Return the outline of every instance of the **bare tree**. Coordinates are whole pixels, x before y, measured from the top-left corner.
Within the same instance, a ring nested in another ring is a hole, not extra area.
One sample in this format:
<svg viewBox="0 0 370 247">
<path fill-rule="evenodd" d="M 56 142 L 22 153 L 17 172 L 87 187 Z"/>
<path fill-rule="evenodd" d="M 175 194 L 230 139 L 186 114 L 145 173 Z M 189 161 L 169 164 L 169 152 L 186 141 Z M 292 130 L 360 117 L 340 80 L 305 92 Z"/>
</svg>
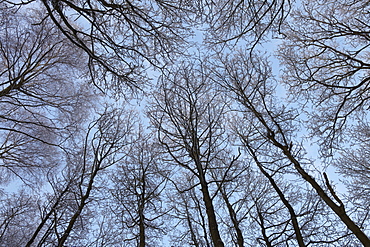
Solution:
<svg viewBox="0 0 370 247">
<path fill-rule="evenodd" d="M 58 173 L 65 166 L 66 143 L 73 143 L 72 137 L 78 135 L 82 128 L 82 123 L 89 119 L 88 115 L 92 105 L 92 89 L 81 78 L 84 72 L 83 56 L 73 46 L 69 45 L 62 33 L 52 25 L 50 21 L 43 21 L 44 12 L 36 8 L 31 8 L 26 12 L 10 7 L 2 1 L 0 19 L 2 24 L 0 30 L 0 91 L 0 130 L 2 134 L 0 141 L 0 164 L 2 176 L 0 183 L 7 189 L 14 187 L 19 188 L 26 185 L 19 193 L 14 193 L 13 197 L 2 195 L 5 212 L 17 211 L 11 221 L 19 225 L 16 229 L 6 222 L 0 244 L 28 245 L 37 240 L 39 246 L 47 242 L 53 229 L 49 222 L 56 219 L 56 209 L 63 205 L 62 201 L 67 193 L 71 188 L 71 183 L 60 179 L 53 181 L 61 184 L 52 184 L 55 194 L 51 195 L 43 190 L 50 180 L 50 174 Z M 25 204 L 13 205 L 11 201 L 18 197 Z M 13 234 L 23 241 L 21 242 L 12 238 Z M 33 223 L 27 226 L 21 221 Z"/>
<path fill-rule="evenodd" d="M 73 166 L 74 170 L 72 171 L 76 181 L 76 189 L 73 195 L 75 205 L 74 209 L 67 218 L 66 224 L 59 226 L 61 232 L 57 242 L 59 247 L 64 245 L 74 229 L 74 225 L 78 222 L 82 215 L 84 208 L 94 200 L 93 195 L 95 185 L 97 178 L 101 172 L 113 166 L 122 160 L 126 155 L 128 150 L 126 150 L 132 140 L 131 137 L 135 120 L 133 113 L 115 109 L 107 109 L 107 111 L 103 112 L 97 121 L 90 125 L 83 145 L 81 151 L 81 156 L 78 163 Z M 77 239 L 72 239 L 71 242 L 75 241 Z"/>
<path fill-rule="evenodd" d="M 291 21 L 284 26 L 285 41 L 281 46 L 279 56 L 286 68 L 282 82 L 288 85 L 293 100 L 303 103 L 307 101 L 306 105 L 309 119 L 307 126 L 312 130 L 311 134 L 321 139 L 320 146 L 324 155 L 332 155 L 333 148 L 337 148 L 346 139 L 346 134 L 354 121 L 361 125 L 361 118 L 366 119 L 368 104 L 369 78 L 368 73 L 370 66 L 367 60 L 369 33 L 369 27 L 366 21 L 368 17 L 367 10 L 369 6 L 363 1 L 346 1 L 342 2 L 328 1 L 324 4 L 320 1 L 307 1 L 297 6 L 293 13 Z M 312 106 L 313 110 L 308 110 Z"/>
<path fill-rule="evenodd" d="M 367 160 L 369 146 L 368 95 L 369 4 L 363 0 L 293 2 L 288 0 L 256 1 L 176 1 L 168 0 L 120 1 L 90 0 L 86 1 L 54 0 L 7 1 L 0 2 L 0 187 L 0 246 L 118 246 L 123 245 L 158 246 L 164 238 L 184 246 L 359 246 L 369 246 L 369 191 L 370 165 Z M 288 87 L 287 91 L 279 89 L 268 60 L 256 52 L 265 41 L 271 41 L 270 36 L 283 38 L 279 53 L 284 69 L 282 83 Z M 133 98 L 130 93 L 140 91 L 151 99 L 146 109 L 151 133 L 137 122 L 137 112 L 110 106 Z M 199 29 L 204 36 L 203 53 L 196 55 L 183 51 L 191 46 L 191 34 Z M 328 168 L 336 167 L 348 190 L 341 192 Z M 315 160 L 309 157 L 307 143 L 317 141 L 322 155 Z M 156 85 L 148 80 L 148 68 L 160 69 L 161 75 Z M 279 92 L 289 93 L 289 101 L 278 96 Z M 292 5 L 295 9 L 288 18 Z"/>
<path fill-rule="evenodd" d="M 88 63 L 92 82 L 103 90 L 116 89 L 115 93 L 119 93 L 123 96 L 124 88 L 136 89 L 145 86 L 142 79 L 145 72 L 143 68 L 150 64 L 157 66 L 163 66 L 167 59 L 172 59 L 169 55 L 179 50 L 190 33 L 189 24 L 197 14 L 198 10 L 197 2 L 161 1 L 119 1 L 109 2 L 102 0 L 83 2 L 76 2 L 67 0 L 49 1 L 37 1 L 46 11 L 44 20 L 51 20 L 69 41 L 73 45 L 83 51 L 88 57 Z M 31 2 L 6 1 L 9 6 L 27 6 Z"/>
<path fill-rule="evenodd" d="M 212 240 L 211 240 L 207 223 L 207 217 L 201 191 L 193 189 L 195 186 L 196 181 L 192 175 L 183 172 L 182 169 L 174 169 L 173 174 L 181 173 L 177 180 L 170 179 L 173 183 L 174 186 L 169 186 L 166 190 L 167 198 L 167 202 L 171 207 L 172 209 L 169 213 L 169 220 L 173 221 L 172 226 L 174 230 L 170 234 L 171 242 L 177 243 L 173 245 L 206 246 L 212 246 Z"/>
<path fill-rule="evenodd" d="M 162 160 L 163 153 L 158 143 L 154 142 L 152 134 L 145 133 L 145 129 L 141 126 L 137 128 L 133 143 L 128 154 L 125 159 L 120 162 L 117 167 L 110 176 L 112 179 L 112 186 L 109 190 L 111 199 L 108 202 L 112 219 L 117 222 L 116 231 L 117 238 L 119 242 L 140 247 L 157 245 L 162 241 L 162 237 L 166 231 L 165 221 L 164 217 L 167 211 L 163 201 L 163 197 L 162 193 L 166 186 L 168 168 L 163 167 Z"/>
<path fill-rule="evenodd" d="M 177 166 L 182 168 L 191 178 L 195 179 L 192 187 L 180 189 L 181 190 L 191 190 L 199 187 L 202 193 L 202 197 L 207 217 L 208 228 L 211 239 L 214 246 L 225 246 L 221 237 L 213 198 L 218 193 L 216 181 L 224 182 L 222 177 L 212 178 L 212 170 L 224 170 L 223 176 L 227 172 L 229 164 L 234 162 L 237 158 L 229 160 L 227 165 L 218 161 L 222 153 L 227 151 L 227 145 L 224 126 L 226 114 L 226 104 L 216 92 L 210 81 L 209 75 L 207 69 L 200 61 L 195 60 L 181 64 L 171 72 L 163 76 L 160 81 L 160 89 L 159 93 L 154 95 L 155 99 L 149 112 L 150 117 L 153 124 L 158 130 L 158 138 Z"/>
<path fill-rule="evenodd" d="M 46 167 L 46 163 L 57 165 L 59 149 L 68 137 L 79 131 L 81 124 L 91 108 L 92 90 L 80 78 L 83 73 L 83 56 L 66 42 L 66 38 L 47 21 L 42 22 L 42 10 L 30 9 L 27 13 L 6 7 L 0 14 L 1 27 L 0 32 L 0 78 L 1 82 L 0 93 L 0 129 L 1 133 L 0 146 L 0 164 L 4 178 L 16 177 L 31 185 L 35 180 L 39 180 L 42 172 L 45 174 L 50 167 Z M 34 24 L 41 22 L 38 26 Z"/>
<path fill-rule="evenodd" d="M 13 213 L 4 222 L 2 232 L 1 244 L 6 244 L 7 239 L 12 239 L 17 234 L 22 241 L 22 245 L 29 246 L 43 246 L 52 245 L 63 246 L 68 243 L 86 245 L 84 244 L 92 242 L 94 225 L 88 223 L 96 221 L 99 215 L 93 212 L 98 212 L 100 195 L 98 191 L 102 186 L 100 181 L 106 179 L 106 171 L 119 162 L 125 157 L 132 140 L 131 136 L 136 117 L 129 111 L 113 109 L 106 109 L 97 120 L 90 124 L 83 139 L 79 141 L 75 136 L 76 145 L 65 153 L 64 164 L 48 175 L 50 190 L 38 191 L 39 195 L 37 200 L 27 198 L 24 194 L 20 195 L 25 203 L 18 206 L 7 205 L 8 211 Z M 19 224 L 21 218 L 33 225 Z M 18 224 L 16 228 L 12 227 L 13 222 Z M 11 202 L 11 198 L 3 201 Z M 14 244 L 18 243 L 14 239 Z"/>
<path fill-rule="evenodd" d="M 206 39 L 214 49 L 214 45 L 220 44 L 222 47 L 232 45 L 232 47 L 237 46 L 242 42 L 247 49 L 253 50 L 260 44 L 271 39 L 270 37 L 279 37 L 281 27 L 288 15 L 293 1 L 287 0 L 259 1 L 240 1 L 220 0 L 210 2 L 206 1 L 205 5 L 206 32 Z"/>
<path fill-rule="evenodd" d="M 279 56 L 285 67 L 283 82 L 288 86 L 291 101 L 298 103 L 307 116 L 305 125 L 310 132 L 309 138 L 318 138 L 320 154 L 327 166 L 337 170 L 341 175 L 348 190 L 337 203 L 346 205 L 346 210 L 355 220 L 362 229 L 368 229 L 368 214 L 365 208 L 368 202 L 363 192 L 369 190 L 368 175 L 369 166 L 365 160 L 368 144 L 367 131 L 368 122 L 369 66 L 367 56 L 369 49 L 368 43 L 369 37 L 369 26 L 367 22 L 369 5 L 364 1 L 348 1 L 340 2 L 328 1 L 324 4 L 320 1 L 308 1 L 296 6 L 291 21 L 284 26 L 284 32 L 286 39 L 281 46 Z M 325 183 L 334 190 L 329 175 L 324 177 Z"/>
<path fill-rule="evenodd" d="M 33 226 L 37 221 L 36 215 L 34 214 L 37 209 L 37 199 L 33 196 L 28 194 L 25 190 L 20 190 L 22 191 L 10 193 L 6 195 L 2 195 L 0 203 L 0 212 L 1 216 L 0 229 L 0 246 L 8 246 L 12 247 L 19 246 L 24 246 L 27 241 L 25 237 L 31 234 Z"/>
<path fill-rule="evenodd" d="M 323 173 L 323 178 L 322 183 L 312 176 L 315 175 L 310 172 L 310 161 L 305 159 L 302 146 L 298 143 L 293 146 L 295 125 L 295 120 L 298 115 L 293 111 L 288 108 L 279 105 L 273 96 L 273 90 L 274 86 L 268 64 L 258 58 L 251 59 L 250 56 L 242 53 L 235 56 L 223 59 L 222 68 L 218 73 L 217 80 L 233 93 L 235 98 L 239 104 L 242 115 L 243 123 L 250 127 L 241 126 L 238 132 L 246 146 L 260 168 L 261 172 L 265 174 L 289 212 L 297 239 L 300 245 L 304 245 L 301 232 L 302 230 L 297 219 L 298 214 L 293 211 L 289 202 L 281 196 L 280 189 L 275 186 L 271 176 L 265 172 L 269 170 L 275 174 L 291 174 L 300 177 L 305 181 L 316 191 L 317 195 L 348 229 L 357 237 L 358 241 L 365 245 L 369 245 L 369 239 L 362 227 L 361 222 L 354 221 L 346 211 L 346 206 L 337 195 L 325 173 Z M 337 239 L 342 240 L 349 235 L 344 231 L 342 236 Z M 260 162 L 261 158 L 268 165 L 264 168 Z M 333 239 L 336 239 L 333 234 Z"/>
</svg>

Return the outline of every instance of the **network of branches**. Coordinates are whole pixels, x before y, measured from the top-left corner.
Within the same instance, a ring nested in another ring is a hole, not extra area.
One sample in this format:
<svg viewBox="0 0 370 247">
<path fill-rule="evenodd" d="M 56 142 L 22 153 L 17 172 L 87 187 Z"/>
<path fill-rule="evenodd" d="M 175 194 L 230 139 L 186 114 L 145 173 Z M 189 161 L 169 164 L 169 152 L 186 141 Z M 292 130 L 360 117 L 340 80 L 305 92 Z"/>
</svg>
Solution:
<svg viewBox="0 0 370 247">
<path fill-rule="evenodd" d="M 247 0 L 178 1 L 171 0 L 0 0 L 0 247 L 86 246 L 93 247 L 143 246 L 252 247 L 309 246 L 370 247 L 370 104 L 370 3 L 364 0 Z"/>
</svg>

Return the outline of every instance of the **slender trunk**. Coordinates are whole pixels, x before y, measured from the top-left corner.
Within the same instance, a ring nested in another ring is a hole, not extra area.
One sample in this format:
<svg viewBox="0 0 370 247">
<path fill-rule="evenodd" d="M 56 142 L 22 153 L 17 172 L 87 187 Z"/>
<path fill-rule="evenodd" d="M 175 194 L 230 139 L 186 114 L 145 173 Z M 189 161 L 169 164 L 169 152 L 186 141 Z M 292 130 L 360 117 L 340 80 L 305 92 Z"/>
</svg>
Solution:
<svg viewBox="0 0 370 247">
<path fill-rule="evenodd" d="M 192 240 L 194 246 L 199 247 L 199 244 L 196 238 L 192 224 L 191 218 L 190 215 L 188 208 L 187 202 L 185 202 L 186 211 L 187 217 L 187 221 L 191 236 L 191 240 Z"/>
<path fill-rule="evenodd" d="M 193 146 L 192 150 L 189 154 L 195 163 L 198 174 L 199 181 L 201 186 L 201 190 L 203 195 L 203 199 L 206 209 L 206 211 L 211 238 L 214 245 L 214 247 L 224 247 L 224 244 L 222 240 L 219 232 L 218 225 L 214 208 L 212 200 L 210 195 L 208 186 L 202 164 L 200 156 L 199 144 L 199 140 L 196 134 L 196 131 L 194 131 L 192 139 L 193 139 Z"/>
<path fill-rule="evenodd" d="M 282 145 L 275 140 L 273 140 L 275 145 L 280 148 L 289 160 L 293 163 L 295 168 L 302 177 L 304 179 L 315 189 L 318 194 L 324 201 L 334 212 L 342 221 L 347 227 L 360 241 L 365 247 L 370 247 L 370 240 L 368 237 L 360 228 L 355 222 L 353 222 L 346 212 L 343 204 L 337 205 L 322 188 L 316 181 L 316 180 L 307 173 L 302 167 L 298 161 L 293 156 L 290 151 L 288 147 Z"/>
<path fill-rule="evenodd" d="M 247 144 L 247 146 L 249 150 L 253 157 L 253 158 L 257 165 L 259 169 L 263 174 L 269 181 L 272 186 L 277 193 L 280 199 L 288 210 L 289 212 L 293 227 L 296 237 L 298 244 L 298 246 L 303 247 L 307 246 L 304 243 L 300 228 L 298 223 L 297 216 L 293 208 L 286 198 L 284 194 L 280 189 L 271 175 L 264 169 L 262 165 L 259 161 L 253 149 Z"/>
<path fill-rule="evenodd" d="M 263 116 L 258 112 L 250 101 L 247 95 L 244 94 L 242 89 L 242 104 L 252 111 L 260 122 L 266 129 L 267 133 L 266 137 L 270 140 L 273 145 L 280 149 L 283 153 L 292 163 L 297 171 L 301 176 L 305 180 L 315 189 L 317 193 L 321 198 L 332 210 L 342 221 L 347 227 L 359 240 L 365 247 L 370 247 L 370 240 L 368 237 L 352 220 L 345 211 L 343 203 L 338 206 L 322 188 L 316 181 L 313 177 L 312 177 L 303 169 L 298 160 L 296 160 L 291 152 L 291 144 L 287 144 L 283 144 L 277 140 L 275 136 L 275 132 L 271 129 L 269 125 L 265 120 Z M 279 124 L 274 118 L 269 111 L 267 111 L 274 123 L 275 127 L 277 127 L 284 140 L 284 143 L 288 142 L 287 141 Z"/>
<path fill-rule="evenodd" d="M 255 202 L 256 204 L 256 206 L 258 217 L 260 221 L 261 230 L 263 237 L 263 239 L 267 247 L 272 247 L 272 245 L 266 233 L 266 229 L 264 223 L 264 219 L 262 213 L 261 213 L 257 204 L 257 202 Z"/>
<path fill-rule="evenodd" d="M 144 219 L 144 215 L 142 209 L 140 209 L 139 218 L 140 216 L 139 229 L 139 247 L 145 247 L 145 230 Z"/>
<path fill-rule="evenodd" d="M 142 183 L 144 183 L 143 187 L 144 187 L 141 195 L 140 196 L 139 213 L 139 247 L 145 247 L 145 218 L 144 214 L 145 196 L 145 182 Z M 145 181 L 144 179 L 143 181 Z"/>
<path fill-rule="evenodd" d="M 34 241 L 43 227 L 46 223 L 56 208 L 59 204 L 61 200 L 64 195 L 69 189 L 69 184 L 68 184 L 58 197 L 48 213 L 44 217 L 34 233 L 31 238 L 26 245 L 26 247 L 27 247 L 31 246 Z"/>
<path fill-rule="evenodd" d="M 78 218 L 81 214 L 83 209 L 86 205 L 87 203 L 87 199 L 89 198 L 91 191 L 92 190 L 95 177 L 97 174 L 99 170 L 97 166 L 91 175 L 85 194 L 81 197 L 80 203 L 77 210 L 74 214 L 70 220 L 68 225 L 65 231 L 60 239 L 59 239 L 57 247 L 63 247 L 65 242 L 69 236 L 72 230 L 74 225 Z"/>
<path fill-rule="evenodd" d="M 212 240 L 213 243 L 215 247 L 224 247 L 224 244 L 220 236 L 220 235 L 217 222 L 212 200 L 210 196 L 208 186 L 204 177 L 204 176 L 203 172 L 200 175 L 201 188 L 203 196 L 203 200 L 205 204 L 209 227 L 210 232 Z"/>
<path fill-rule="evenodd" d="M 229 215 L 233 224 L 234 228 L 236 232 L 237 240 L 237 246 L 242 247 L 244 246 L 244 240 L 242 232 L 239 226 L 239 223 L 237 219 L 236 214 L 224 190 L 221 187 L 220 191 L 225 202 L 229 213 Z"/>
</svg>

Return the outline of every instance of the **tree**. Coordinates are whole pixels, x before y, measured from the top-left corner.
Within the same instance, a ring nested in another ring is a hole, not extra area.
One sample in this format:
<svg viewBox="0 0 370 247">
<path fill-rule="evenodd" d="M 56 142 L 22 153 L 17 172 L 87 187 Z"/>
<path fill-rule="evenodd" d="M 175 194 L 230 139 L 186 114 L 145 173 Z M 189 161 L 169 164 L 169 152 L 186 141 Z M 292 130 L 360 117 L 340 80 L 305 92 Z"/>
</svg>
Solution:
<svg viewBox="0 0 370 247">
<path fill-rule="evenodd" d="M 246 3 L 242 1 L 237 2 L 220 0 L 216 1 L 200 1 L 181 2 L 168 0 L 164 1 L 149 0 L 145 1 L 122 1 L 108 2 L 104 0 L 99 0 L 80 3 L 66 0 L 50 1 L 43 0 L 39 1 L 32 0 L 24 2 L 6 1 L 7 6 L 25 7 L 35 2 L 43 6 L 46 11 L 45 20 L 50 19 L 59 30 L 63 33 L 70 43 L 84 51 L 89 58 L 89 69 L 91 78 L 95 85 L 104 90 L 115 88 L 114 92 L 123 96 L 123 86 L 127 86 L 132 89 L 143 88 L 143 68 L 149 63 L 160 68 L 172 59 L 175 53 L 182 55 L 187 42 L 187 38 L 192 35 L 192 29 L 198 25 L 204 25 L 209 41 L 214 44 L 220 41 L 224 44 L 247 37 L 251 39 L 253 48 L 260 42 L 265 39 L 265 35 L 271 31 L 277 33 L 290 10 L 290 1 L 250 1 Z"/>
<path fill-rule="evenodd" d="M 346 136 L 354 121 L 360 126 L 366 123 L 366 111 L 368 107 L 368 93 L 369 81 L 368 72 L 369 66 L 367 59 L 369 37 L 367 21 L 368 5 L 363 1 L 346 1 L 342 2 L 326 1 L 324 5 L 321 1 L 302 2 L 293 13 L 292 21 L 284 26 L 284 34 L 286 38 L 282 45 L 279 55 L 286 68 L 283 82 L 288 86 L 291 93 L 292 99 L 313 107 L 313 110 L 308 112 L 308 126 L 311 130 L 311 134 L 321 139 L 320 145 L 324 154 L 330 155 L 334 149 L 347 139 Z M 305 25 L 301 25 L 304 21 Z"/>
<path fill-rule="evenodd" d="M 1 217 L 0 228 L 0 246 L 8 246 L 12 247 L 19 246 L 24 246 L 28 240 L 24 236 L 28 236 L 32 233 L 32 229 L 37 220 L 37 216 L 33 213 L 37 212 L 37 200 L 33 197 L 29 195 L 24 190 L 17 193 L 7 193 L 6 195 L 2 194 L 0 205 L 0 213 Z"/>
<path fill-rule="evenodd" d="M 91 123 L 86 132 L 86 136 L 68 155 L 65 166 L 61 168 L 57 175 L 50 175 L 50 185 L 53 189 L 53 193 L 49 192 L 49 196 L 44 198 L 43 205 L 40 205 L 41 213 L 40 220 L 31 237 L 23 237 L 29 239 L 26 246 L 30 246 L 34 243 L 40 246 L 51 244 L 59 246 L 63 246 L 69 242 L 72 244 L 83 244 L 91 241 L 91 236 L 89 231 L 94 226 L 86 224 L 93 221 L 99 216 L 92 214 L 96 210 L 99 197 L 98 188 L 102 186 L 98 184 L 105 178 L 105 171 L 112 167 L 125 158 L 132 140 L 131 135 L 135 120 L 134 116 L 129 112 L 116 109 L 106 109 L 97 120 Z M 125 120 L 121 119 L 124 115 Z"/>
<path fill-rule="evenodd" d="M 268 65 L 258 57 L 252 58 L 248 55 L 241 53 L 233 57 L 228 57 L 224 58 L 220 69 L 217 73 L 216 79 L 227 89 L 234 94 L 235 99 L 239 104 L 243 124 L 249 123 L 247 128 L 242 125 L 238 133 L 249 152 L 255 160 L 261 171 L 270 181 L 289 212 L 291 217 L 297 239 L 300 245 L 304 245 L 300 236 L 300 231 L 298 223 L 295 219 L 297 215 L 281 194 L 275 185 L 271 175 L 266 174 L 266 168 L 276 174 L 280 173 L 285 174 L 294 174 L 298 176 L 308 183 L 326 205 L 357 238 L 365 246 L 369 244 L 369 239 L 362 227 L 361 221 L 355 222 L 346 211 L 346 206 L 337 195 L 332 186 L 325 172 L 323 173 L 324 183 L 319 183 L 310 173 L 308 169 L 310 162 L 307 164 L 304 157 L 303 148 L 301 144 L 293 144 L 295 127 L 294 122 L 298 115 L 292 110 L 277 103 L 273 96 L 273 86 L 270 71 Z M 263 168 L 262 164 L 259 160 L 263 157 L 264 163 L 269 164 L 269 167 Z M 347 233 L 343 233 L 343 238 L 347 237 Z M 258 61 L 251 61 L 251 59 L 258 59 Z M 294 169 L 291 172 L 289 166 Z"/>
<path fill-rule="evenodd" d="M 154 101 L 149 112 L 152 123 L 156 128 L 158 132 L 158 139 L 177 166 L 186 172 L 188 177 L 196 180 L 192 182 L 192 187 L 179 188 L 180 191 L 193 190 L 199 186 L 202 193 L 202 197 L 207 217 L 208 229 L 214 246 L 225 246 L 221 237 L 213 198 L 218 192 L 216 182 L 224 183 L 224 178 L 228 170 L 228 166 L 233 164 L 238 158 L 236 157 L 223 163 L 223 161 L 219 161 L 221 154 L 227 150 L 225 131 L 223 127 L 226 111 L 226 105 L 216 93 L 211 83 L 207 69 L 201 62 L 196 60 L 181 64 L 171 72 L 162 76 L 160 83 L 160 89 L 159 93 L 154 95 Z M 222 170 L 225 172 L 216 178 L 211 176 L 217 173 L 213 170 Z"/>
<path fill-rule="evenodd" d="M 84 52 L 88 57 L 88 63 L 90 76 L 94 84 L 104 91 L 124 96 L 124 89 L 128 87 L 132 89 L 142 88 L 145 69 L 148 63 L 159 67 L 166 63 L 166 59 L 172 59 L 169 55 L 175 53 L 184 43 L 185 39 L 190 33 L 188 27 L 197 8 L 196 4 L 173 1 L 122 1 L 108 2 L 104 0 L 90 1 L 85 3 L 65 0 L 51 1 L 37 1 L 45 10 L 44 20 L 53 22 L 54 26 L 61 31 L 70 44 Z M 17 2 L 7 1 L 8 6 L 16 6 L 27 7 L 31 2 Z"/>
<path fill-rule="evenodd" d="M 278 0 L 280 1 L 239 1 L 222 0 L 216 1 L 206 2 L 207 9 L 205 18 L 207 21 L 208 27 L 206 34 L 209 42 L 214 46 L 216 44 L 220 44 L 223 46 L 232 44 L 234 46 L 239 46 L 240 41 L 245 42 L 244 46 L 251 50 L 253 50 L 260 44 L 270 39 L 268 34 L 272 34 L 272 37 L 279 36 L 281 27 L 288 15 L 290 11 L 292 1 Z"/>
<path fill-rule="evenodd" d="M 324 3 L 320 1 L 308 1 L 297 7 L 293 13 L 292 22 L 286 24 L 283 29 L 286 39 L 280 49 L 279 56 L 284 64 L 286 69 L 284 81 L 291 93 L 291 101 L 302 104 L 302 108 L 307 114 L 306 128 L 310 131 L 310 137 L 318 139 L 320 151 L 326 166 L 337 170 L 343 177 L 344 184 L 348 186 L 348 193 L 342 196 L 343 204 L 348 205 L 347 210 L 357 221 L 361 228 L 368 229 L 368 217 L 363 206 L 368 205 L 368 201 L 362 192 L 369 190 L 368 177 L 369 165 L 364 159 L 368 145 L 367 135 L 368 117 L 368 110 L 369 64 L 367 60 L 369 33 L 369 27 L 367 23 L 369 6 L 363 1 L 348 1 L 340 2 L 328 1 Z M 303 26 L 299 23 L 307 23 Z"/>
<path fill-rule="evenodd" d="M 162 239 L 162 235 L 166 233 L 165 229 L 164 218 L 167 212 L 165 205 L 163 205 L 163 197 L 162 193 L 166 186 L 169 170 L 163 166 L 162 161 L 163 152 L 157 142 L 153 142 L 153 135 L 145 133 L 145 129 L 140 125 L 137 130 L 129 153 L 112 172 L 110 176 L 112 179 L 112 187 L 108 189 L 110 195 L 110 199 L 107 203 L 112 215 L 112 221 L 116 222 L 116 234 L 119 241 L 117 242 L 141 247 L 158 245 Z"/>
<path fill-rule="evenodd" d="M 51 167 L 47 167 L 46 164 L 57 164 L 59 149 L 66 140 L 80 129 L 81 123 L 91 108 L 87 106 L 92 104 L 92 89 L 83 82 L 80 78 L 84 72 L 83 67 L 83 55 L 68 44 L 60 32 L 47 21 L 42 21 L 43 12 L 32 8 L 26 13 L 9 8 L 4 8 L 4 3 L 0 4 L 4 10 L 0 15 L 1 26 L 0 33 L 0 78 L 1 82 L 0 95 L 0 129 L 1 133 L 0 146 L 1 167 L 4 180 L 16 177 L 29 185 L 34 184 L 34 180 L 39 180 L 42 173 L 46 174 Z M 35 25 L 38 21 L 41 24 Z"/>
<path fill-rule="evenodd" d="M 131 245 L 142 246 L 161 245 L 161 241 L 170 241 L 185 246 L 369 246 L 369 164 L 367 160 L 369 144 L 368 101 L 368 3 L 361 0 L 346 1 L 318 0 L 300 2 L 286 1 L 173 1 L 169 0 L 121 1 L 90 0 L 86 1 L 53 0 L 7 1 L 0 2 L 0 228 L 0 246 L 112 246 Z M 265 43 L 281 37 L 278 57 L 284 68 L 280 82 L 275 76 L 268 59 L 261 50 Z M 320 152 L 316 159 L 310 157 L 310 142 L 316 142 Z M 202 45 L 192 34 L 199 31 L 204 38 Z M 148 118 L 139 124 L 137 117 L 145 111 Z M 157 83 L 152 83 L 149 79 L 159 75 Z M 134 105 L 135 111 L 126 109 L 127 104 Z M 332 172 L 335 168 L 341 174 L 339 178 Z M 341 188 L 341 179 L 347 190 Z"/>
</svg>

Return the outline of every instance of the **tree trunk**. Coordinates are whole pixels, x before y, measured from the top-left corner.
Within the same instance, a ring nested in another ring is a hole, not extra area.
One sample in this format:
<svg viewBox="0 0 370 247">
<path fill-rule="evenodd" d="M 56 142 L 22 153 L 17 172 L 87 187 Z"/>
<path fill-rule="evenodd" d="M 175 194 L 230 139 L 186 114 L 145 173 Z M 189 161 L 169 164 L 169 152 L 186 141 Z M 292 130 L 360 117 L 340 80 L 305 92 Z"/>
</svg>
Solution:
<svg viewBox="0 0 370 247">
<path fill-rule="evenodd" d="M 208 219 L 209 228 L 212 240 L 213 243 L 215 247 L 224 247 L 224 244 L 220 236 L 220 235 L 217 222 L 212 200 L 210 196 L 208 186 L 205 179 L 203 172 L 200 175 L 201 184 L 201 188 L 203 196 L 203 200 L 205 204 L 206 208 L 206 211 Z"/>
</svg>

